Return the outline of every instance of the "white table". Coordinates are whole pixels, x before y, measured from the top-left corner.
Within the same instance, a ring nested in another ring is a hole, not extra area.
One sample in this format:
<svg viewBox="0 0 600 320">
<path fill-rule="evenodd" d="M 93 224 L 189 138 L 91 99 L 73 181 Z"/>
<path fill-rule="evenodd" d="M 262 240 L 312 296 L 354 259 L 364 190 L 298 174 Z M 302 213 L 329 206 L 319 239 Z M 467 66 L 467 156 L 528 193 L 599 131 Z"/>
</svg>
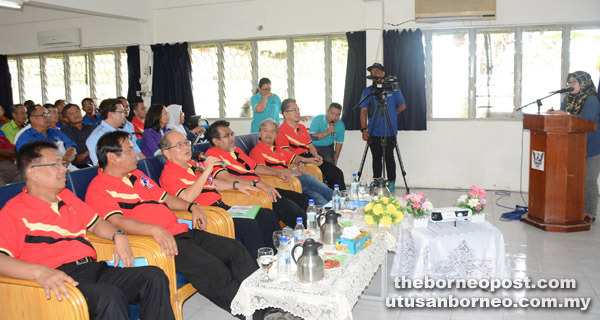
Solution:
<svg viewBox="0 0 600 320">
<path fill-rule="evenodd" d="M 413 228 L 409 219 L 405 219 L 402 223 L 397 245 L 396 255 L 392 267 L 391 276 L 398 277 L 404 276 L 411 279 L 422 279 L 426 276 L 445 279 L 459 279 L 472 278 L 479 279 L 506 278 L 509 270 L 505 257 L 504 241 L 502 233 L 489 222 L 477 223 L 466 221 L 458 221 L 455 227 L 453 222 L 434 223 L 430 221 L 427 228 Z"/>
<path fill-rule="evenodd" d="M 256 310 L 272 307 L 280 308 L 304 319 L 327 320 L 339 320 L 352 319 L 352 309 L 363 291 L 367 286 L 376 272 L 379 266 L 384 260 L 388 250 L 394 250 L 396 246 L 397 227 L 379 229 L 379 228 L 365 226 L 363 230 L 372 231 L 372 244 L 350 258 L 342 267 L 326 270 L 324 279 L 314 283 L 300 283 L 294 275 L 290 282 L 281 282 L 277 277 L 277 271 L 275 267 L 268 273 L 276 280 L 266 283 L 259 282 L 259 278 L 262 274 L 262 270 L 258 270 L 249 277 L 243 281 L 231 305 L 232 313 L 249 316 Z M 362 216 L 356 214 L 352 220 L 354 225 L 362 225 Z"/>
</svg>

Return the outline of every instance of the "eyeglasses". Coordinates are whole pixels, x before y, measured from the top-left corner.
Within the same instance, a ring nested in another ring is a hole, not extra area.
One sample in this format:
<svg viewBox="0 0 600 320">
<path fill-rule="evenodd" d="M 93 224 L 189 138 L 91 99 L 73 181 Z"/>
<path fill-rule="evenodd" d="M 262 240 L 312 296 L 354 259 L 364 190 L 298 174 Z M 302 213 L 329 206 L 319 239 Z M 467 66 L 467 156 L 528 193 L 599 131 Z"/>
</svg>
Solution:
<svg viewBox="0 0 600 320">
<path fill-rule="evenodd" d="M 54 163 L 40 164 L 36 165 L 32 165 L 31 168 L 53 166 L 57 168 L 61 168 L 58 166 L 61 166 L 65 168 L 67 168 L 69 164 L 67 161 L 59 161 Z"/>
<path fill-rule="evenodd" d="M 36 115 L 32 115 L 29 117 L 37 117 L 50 118 L 51 116 L 51 114 L 49 113 L 41 113 L 43 114 Z"/>
<path fill-rule="evenodd" d="M 260 88 L 260 90 L 267 91 L 271 91 L 271 88 Z"/>
<path fill-rule="evenodd" d="M 235 136 L 235 132 L 231 132 L 231 133 L 226 134 L 219 138 L 219 139 L 222 138 L 234 138 Z"/>
<path fill-rule="evenodd" d="M 301 110 L 298 108 L 294 108 L 296 109 L 291 109 L 284 111 L 287 112 L 298 112 Z"/>
<path fill-rule="evenodd" d="M 181 142 L 179 142 L 173 146 L 170 147 L 165 150 L 169 150 L 174 148 L 178 148 L 176 149 L 181 150 L 185 145 L 185 147 L 189 147 L 191 144 L 191 142 L 186 140 L 187 141 Z"/>
</svg>

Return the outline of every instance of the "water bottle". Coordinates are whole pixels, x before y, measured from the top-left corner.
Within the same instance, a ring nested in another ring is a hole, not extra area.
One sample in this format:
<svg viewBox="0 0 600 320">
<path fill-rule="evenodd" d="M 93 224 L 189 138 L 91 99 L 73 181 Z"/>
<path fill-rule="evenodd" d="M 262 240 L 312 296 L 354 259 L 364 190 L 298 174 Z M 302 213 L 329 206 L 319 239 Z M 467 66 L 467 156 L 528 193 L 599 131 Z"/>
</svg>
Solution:
<svg viewBox="0 0 600 320">
<path fill-rule="evenodd" d="M 280 279 L 290 279 L 291 267 L 291 258 L 289 250 L 288 241 L 287 237 L 284 235 L 280 237 L 280 244 L 278 248 L 277 258 L 278 262 L 278 273 Z"/>
<path fill-rule="evenodd" d="M 316 221 L 317 209 L 315 205 L 314 206 L 314 201 L 315 200 L 311 199 L 309 201 L 309 205 L 307 209 L 307 227 L 309 231 L 309 237 L 315 239 L 313 240 L 317 240 L 320 233 L 318 226 L 317 219 Z"/>
<path fill-rule="evenodd" d="M 296 220 L 296 225 L 294 229 L 294 242 L 297 243 L 304 243 L 304 242 L 306 238 L 306 230 L 303 225 L 303 219 L 299 216 Z"/>
<path fill-rule="evenodd" d="M 350 197 L 353 200 L 358 200 L 359 198 L 359 180 L 356 173 L 353 173 L 353 180 L 351 184 Z"/>
<path fill-rule="evenodd" d="M 337 184 L 335 184 L 332 198 L 333 202 L 333 210 L 337 212 L 339 212 L 341 209 L 341 193 L 339 189 L 339 185 Z"/>
</svg>

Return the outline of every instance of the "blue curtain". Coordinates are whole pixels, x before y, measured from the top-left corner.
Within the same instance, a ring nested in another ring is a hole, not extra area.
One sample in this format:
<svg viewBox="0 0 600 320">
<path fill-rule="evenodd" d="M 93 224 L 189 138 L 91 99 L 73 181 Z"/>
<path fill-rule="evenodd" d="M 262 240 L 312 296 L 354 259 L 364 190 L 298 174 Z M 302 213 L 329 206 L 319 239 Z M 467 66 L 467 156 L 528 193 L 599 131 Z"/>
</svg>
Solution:
<svg viewBox="0 0 600 320">
<path fill-rule="evenodd" d="M 10 108 L 13 104 L 13 100 L 11 80 L 11 75 L 9 69 L 8 61 L 6 55 L 0 55 L 0 105 L 2 105 L 6 111 L 5 114 L 7 117 L 12 118 L 10 112 Z"/>
<path fill-rule="evenodd" d="M 140 59 L 139 46 L 128 46 L 126 49 L 127 54 L 128 76 L 128 87 L 127 100 L 131 102 L 135 100 L 137 97 L 136 91 L 141 91 L 141 84 L 138 82 L 141 77 L 140 64 Z"/>
<path fill-rule="evenodd" d="M 400 88 L 406 100 L 407 109 L 398 116 L 398 130 L 427 130 L 427 110 L 425 84 L 425 61 L 423 45 L 423 37 L 421 29 L 414 30 L 403 30 L 402 32 L 395 30 L 384 31 L 383 35 L 384 51 L 384 66 L 386 70 L 386 76 L 397 76 Z"/>
<path fill-rule="evenodd" d="M 350 32 L 346 33 L 348 45 L 348 53 L 343 108 L 342 120 L 345 124 L 346 130 L 360 130 L 360 108 L 354 109 L 360 100 L 361 95 L 363 90 L 366 86 L 366 31 Z"/>
<path fill-rule="evenodd" d="M 188 42 L 183 43 L 172 44 L 159 44 L 151 46 L 154 56 L 154 63 L 152 93 L 152 104 L 159 103 L 167 106 L 171 104 L 180 104 L 186 116 L 186 120 L 193 115 L 195 115 L 195 108 L 193 99 L 192 88 L 191 62 L 188 51 Z"/>
</svg>

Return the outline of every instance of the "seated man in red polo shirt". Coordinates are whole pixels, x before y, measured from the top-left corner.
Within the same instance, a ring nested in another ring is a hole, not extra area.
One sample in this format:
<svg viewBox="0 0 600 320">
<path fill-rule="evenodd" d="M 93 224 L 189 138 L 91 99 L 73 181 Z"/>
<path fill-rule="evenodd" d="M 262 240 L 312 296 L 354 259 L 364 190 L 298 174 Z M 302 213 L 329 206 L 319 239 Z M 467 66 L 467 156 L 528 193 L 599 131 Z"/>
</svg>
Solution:
<svg viewBox="0 0 600 320">
<path fill-rule="evenodd" d="M 208 157 L 203 163 L 191 159 L 192 155 L 190 142 L 182 133 L 175 131 L 170 131 L 161 138 L 159 147 L 167 159 L 159 181 L 161 186 L 168 192 L 187 201 L 195 202 L 203 206 L 216 206 L 228 211 L 230 207 L 221 201 L 221 196 L 217 190 L 238 190 L 247 195 L 249 190 L 258 192 L 258 189 L 248 184 L 241 184 L 237 181 L 229 182 L 217 179 L 212 179 L 211 175 L 214 167 L 219 161 L 216 157 Z M 273 211 L 262 207 L 254 219 L 240 218 L 233 218 L 236 236 L 242 239 L 244 244 L 253 258 L 257 259 L 257 253 L 259 248 L 267 246 L 274 248 L 273 243 L 273 232 L 280 229 L 278 220 Z"/>
<path fill-rule="evenodd" d="M 65 188 L 67 164 L 58 153 L 56 144 L 47 140 L 39 140 L 23 145 L 17 156 L 17 166 L 26 178 L 26 187 L 24 191 L 9 201 L 0 212 L 0 275 L 21 279 L 36 280 L 45 290 L 47 299 L 51 299 L 51 291 L 59 301 L 70 298 L 64 282 L 77 287 L 86 299 L 91 319 L 128 319 L 129 304 L 140 304 L 140 315 L 142 319 L 175 319 L 170 302 L 169 283 L 163 271 L 156 267 L 133 267 L 133 254 L 125 233 L 102 219 L 86 204 Z M 117 266 L 120 258 L 126 268 L 109 267 L 105 262 L 94 262 L 96 253 L 86 236 L 87 230 L 105 239 L 112 239 L 115 243 L 114 258 Z M 9 319 L 19 317 L 8 314 Z"/>
<path fill-rule="evenodd" d="M 266 183 L 262 182 L 258 174 L 278 176 L 285 180 L 290 179 L 289 174 L 280 172 L 263 166 L 259 166 L 242 151 L 235 146 L 235 140 L 233 131 L 229 127 L 229 122 L 220 120 L 213 123 L 206 131 L 205 135 L 212 147 L 206 151 L 206 155 L 217 157 L 226 164 L 226 169 L 221 166 L 216 166 L 213 170 L 213 179 L 221 179 L 231 183 L 236 180 L 241 184 L 248 184 L 259 188 L 267 193 L 273 202 L 273 210 L 279 219 L 289 226 L 292 227 L 296 225 L 296 218 L 303 217 L 303 223 L 306 224 L 306 210 L 308 206 L 308 198 L 302 194 L 292 191 L 272 187 Z"/>
<path fill-rule="evenodd" d="M 301 183 L 303 194 L 314 200 L 315 204 L 319 206 L 325 206 L 332 198 L 333 190 L 313 176 L 307 173 L 305 163 L 316 164 L 319 162 L 314 158 L 305 158 L 273 145 L 278 132 L 278 123 L 271 119 L 264 119 L 259 126 L 259 141 L 250 153 L 250 158 L 260 165 L 265 165 L 270 168 L 288 173 L 297 176 Z M 288 164 L 299 164 L 295 170 L 288 168 Z"/>
<path fill-rule="evenodd" d="M 239 241 L 223 237 L 197 229 L 190 230 L 187 224 L 178 222 L 177 218 L 171 210 L 187 210 L 192 213 L 193 225 L 202 227 L 206 226 L 206 216 L 199 206 L 167 193 L 137 168 L 137 158 L 127 132 L 115 131 L 103 135 L 98 141 L 96 150 L 100 167 L 98 175 L 89 185 L 86 197 L 86 201 L 101 217 L 131 234 L 153 236 L 167 256 L 174 257 L 176 271 L 182 273 L 200 293 L 224 310 L 230 311 L 230 304 L 237 292 L 241 282 L 258 268 L 255 261 Z"/>
<path fill-rule="evenodd" d="M 346 190 L 343 173 L 338 167 L 331 163 L 323 160 L 312 143 L 312 140 L 308 131 L 304 125 L 300 124 L 300 110 L 295 99 L 286 99 L 282 102 L 281 111 L 284 117 L 284 121 L 280 126 L 278 134 L 274 144 L 277 146 L 307 158 L 315 158 L 319 161 L 318 165 L 328 186 L 333 189 L 335 184 L 339 185 L 340 190 Z"/>
</svg>

